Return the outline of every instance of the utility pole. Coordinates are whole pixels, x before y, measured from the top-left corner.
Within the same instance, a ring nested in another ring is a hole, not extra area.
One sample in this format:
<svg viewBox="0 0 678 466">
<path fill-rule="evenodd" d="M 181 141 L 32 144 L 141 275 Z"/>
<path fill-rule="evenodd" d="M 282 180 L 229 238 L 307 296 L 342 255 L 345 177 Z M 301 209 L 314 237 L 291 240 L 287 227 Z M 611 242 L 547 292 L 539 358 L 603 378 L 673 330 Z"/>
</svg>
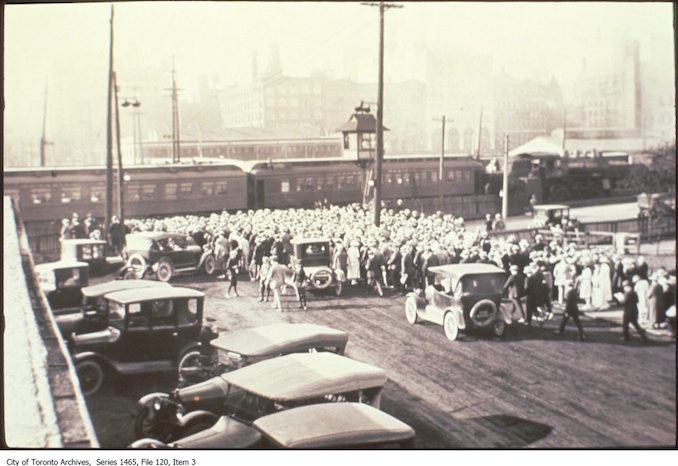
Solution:
<svg viewBox="0 0 678 466">
<path fill-rule="evenodd" d="M 444 187 L 443 183 L 444 179 L 444 164 L 445 142 L 445 129 L 446 117 L 444 114 L 441 119 L 434 119 L 434 121 L 442 121 L 441 148 L 441 153 L 439 161 L 439 172 L 438 176 L 439 192 L 439 210 L 443 210 L 444 191 Z"/>
<path fill-rule="evenodd" d="M 172 106 L 172 139 L 173 143 L 172 150 L 172 163 L 179 163 L 181 158 L 180 137 L 178 102 L 178 91 L 181 91 L 176 86 L 175 71 L 174 58 L 173 56 L 172 65 L 172 88 L 167 90 L 171 90 Z"/>
<path fill-rule="evenodd" d="M 124 211 L 123 188 L 123 168 L 120 141 L 120 120 L 119 116 L 118 93 L 117 77 L 115 71 L 113 73 L 113 82 L 115 93 L 115 114 L 116 136 L 117 158 L 118 167 L 117 186 L 118 194 L 117 192 L 118 200 L 118 215 L 120 223 L 124 226 Z"/>
<path fill-rule="evenodd" d="M 509 188 L 508 183 L 508 177 L 509 167 L 508 163 L 509 143 L 509 134 L 505 132 L 504 151 L 504 158 L 503 177 L 502 200 L 502 216 L 505 223 L 507 221 L 508 213 L 508 192 Z"/>
<path fill-rule="evenodd" d="M 483 111 L 483 107 L 481 107 L 479 123 L 478 136 L 478 144 L 476 156 L 476 159 L 480 159 L 481 138 L 482 132 L 482 125 Z"/>
<path fill-rule="evenodd" d="M 562 153 L 563 158 L 565 156 L 566 138 L 567 124 L 566 109 L 564 109 L 563 126 L 563 132 L 562 149 L 563 155 Z"/>
<path fill-rule="evenodd" d="M 106 195 L 105 218 L 105 238 L 108 238 L 109 229 L 112 215 L 112 200 L 113 194 L 112 165 L 113 161 L 112 150 L 112 132 L 111 123 L 112 101 L 113 79 L 113 29 L 114 7 L 111 3 L 110 28 L 109 70 L 108 77 L 107 123 L 106 138 L 107 143 L 106 162 Z"/>
<path fill-rule="evenodd" d="M 384 11 L 389 8 L 402 8 L 402 5 L 392 4 L 387 4 L 380 0 L 379 3 L 367 2 L 362 2 L 363 5 L 379 7 L 379 72 L 378 89 L 377 112 L 377 141 L 375 171 L 375 197 L 374 226 L 380 226 L 381 204 L 381 190 L 382 172 L 383 150 L 383 74 L 384 44 Z"/>
<path fill-rule="evenodd" d="M 47 101 L 47 93 L 48 91 L 47 82 L 45 82 L 44 106 L 43 121 L 42 136 L 40 142 L 40 166 L 42 167 L 46 166 L 46 146 L 52 142 L 47 141 L 46 136 L 46 123 Z"/>
</svg>

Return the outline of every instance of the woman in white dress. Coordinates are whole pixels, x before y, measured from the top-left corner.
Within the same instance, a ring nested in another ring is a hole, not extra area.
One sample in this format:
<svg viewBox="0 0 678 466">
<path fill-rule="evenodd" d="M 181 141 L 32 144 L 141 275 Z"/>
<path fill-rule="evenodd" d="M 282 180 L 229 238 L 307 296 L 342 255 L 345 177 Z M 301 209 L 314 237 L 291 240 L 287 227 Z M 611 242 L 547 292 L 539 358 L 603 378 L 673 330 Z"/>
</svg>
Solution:
<svg viewBox="0 0 678 466">
<path fill-rule="evenodd" d="M 634 290 L 638 297 L 638 321 L 645 325 L 649 323 L 648 302 L 647 297 L 649 289 L 649 284 L 647 280 L 641 278 L 637 275 L 633 275 L 632 279 Z"/>
<path fill-rule="evenodd" d="M 567 263 L 565 257 L 562 257 L 557 263 L 554 268 L 553 274 L 554 278 L 554 286 L 556 286 L 558 290 L 558 303 L 562 305 L 564 297 L 564 289 L 567 282 Z"/>
<path fill-rule="evenodd" d="M 353 285 L 357 284 L 357 280 L 360 279 L 360 255 L 359 244 L 357 240 L 352 240 L 349 247 L 347 251 L 348 257 L 348 268 L 347 279 L 350 280 Z"/>
<path fill-rule="evenodd" d="M 595 263 L 594 268 L 592 274 L 592 289 L 591 304 L 594 309 L 601 309 L 604 303 L 603 298 L 603 293 L 601 285 L 601 281 L 602 277 L 601 268 L 599 263 Z"/>
<path fill-rule="evenodd" d="M 606 309 L 609 308 L 609 303 L 612 299 L 611 271 L 608 258 L 603 256 L 600 260 L 599 286 L 601 290 L 602 294 L 602 303 L 603 301 L 602 309 Z"/>
<path fill-rule="evenodd" d="M 587 308 L 591 309 L 592 289 L 592 272 L 590 267 L 588 263 L 586 263 L 581 273 L 577 279 L 578 285 L 579 294 L 580 298 L 584 300 Z"/>
</svg>

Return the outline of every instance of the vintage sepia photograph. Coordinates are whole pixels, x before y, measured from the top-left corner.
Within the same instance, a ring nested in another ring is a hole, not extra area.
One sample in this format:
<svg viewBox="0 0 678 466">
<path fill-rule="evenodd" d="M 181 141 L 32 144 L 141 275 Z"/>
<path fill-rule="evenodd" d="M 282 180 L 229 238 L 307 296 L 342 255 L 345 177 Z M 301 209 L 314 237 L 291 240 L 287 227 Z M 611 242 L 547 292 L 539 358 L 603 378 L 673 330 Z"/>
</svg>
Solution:
<svg viewBox="0 0 678 466">
<path fill-rule="evenodd" d="M 337 2 L 293 1 L 177 1 L 5 2 L 3 6 L 3 226 L 2 445 L 8 466 L 202 466 L 224 461 L 221 450 L 452 450 L 675 449 L 677 445 L 676 378 L 676 4 L 668 2 L 425 2 L 376 0 Z"/>
</svg>

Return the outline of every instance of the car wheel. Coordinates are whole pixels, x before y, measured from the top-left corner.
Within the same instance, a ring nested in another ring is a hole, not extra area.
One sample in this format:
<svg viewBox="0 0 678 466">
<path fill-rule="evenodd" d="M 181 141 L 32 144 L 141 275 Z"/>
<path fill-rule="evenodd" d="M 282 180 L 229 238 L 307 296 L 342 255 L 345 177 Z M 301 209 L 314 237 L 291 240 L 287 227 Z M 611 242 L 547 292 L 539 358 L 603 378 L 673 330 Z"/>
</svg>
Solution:
<svg viewBox="0 0 678 466">
<path fill-rule="evenodd" d="M 100 389 L 103 383 L 104 374 L 103 369 L 100 364 L 93 360 L 87 360 L 81 362 L 76 365 L 76 370 L 80 383 L 82 393 L 86 396 L 92 395 Z"/>
<path fill-rule="evenodd" d="M 135 270 L 130 268 L 131 269 L 126 270 L 124 273 L 122 278 L 125 280 L 134 280 L 140 278 Z"/>
<path fill-rule="evenodd" d="M 158 262 L 157 267 L 156 274 L 159 281 L 169 282 L 173 275 L 173 267 L 171 262 L 168 258 L 163 258 Z"/>
<path fill-rule="evenodd" d="M 405 313 L 407 321 L 411 324 L 415 324 L 418 320 L 416 299 L 414 296 L 410 296 L 406 299 L 405 306 Z"/>
<path fill-rule="evenodd" d="M 211 275 L 215 272 L 216 268 L 216 260 L 214 256 L 210 254 L 210 255 L 206 257 L 204 262 L 203 267 L 205 274 L 210 275 Z"/>
<path fill-rule="evenodd" d="M 128 261 L 128 266 L 135 272 L 137 277 L 141 277 L 146 269 L 147 265 L 146 261 L 141 255 L 137 254 L 133 254 Z"/>
<path fill-rule="evenodd" d="M 206 379 L 206 373 L 205 369 L 201 363 L 201 356 L 199 350 L 192 350 L 187 352 L 180 358 L 177 370 L 179 381 L 186 385 L 189 385 L 200 382 Z"/>
<path fill-rule="evenodd" d="M 501 319 L 496 319 L 493 323 L 493 329 L 494 335 L 500 337 L 504 334 L 505 328 L 505 322 L 502 317 Z"/>
<path fill-rule="evenodd" d="M 342 294 L 343 288 L 343 282 L 339 281 L 336 282 L 335 292 L 336 296 L 340 296 Z"/>
<path fill-rule="evenodd" d="M 135 439 L 155 439 L 164 442 L 170 441 L 175 434 L 174 427 L 167 422 L 159 422 L 157 421 L 149 415 L 149 409 L 145 408 L 137 415 L 134 426 Z"/>
<path fill-rule="evenodd" d="M 453 341 L 457 339 L 459 331 L 458 326 L 451 311 L 445 314 L 443 325 L 446 337 L 450 340 Z"/>
</svg>

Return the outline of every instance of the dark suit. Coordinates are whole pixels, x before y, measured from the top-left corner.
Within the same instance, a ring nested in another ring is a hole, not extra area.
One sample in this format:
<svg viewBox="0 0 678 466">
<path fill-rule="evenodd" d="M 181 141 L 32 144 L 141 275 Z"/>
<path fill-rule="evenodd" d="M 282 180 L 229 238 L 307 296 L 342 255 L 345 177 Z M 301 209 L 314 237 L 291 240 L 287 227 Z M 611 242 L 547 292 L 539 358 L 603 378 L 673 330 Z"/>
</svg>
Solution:
<svg viewBox="0 0 678 466">
<path fill-rule="evenodd" d="M 643 329 L 638 325 L 638 309 L 637 305 L 638 301 L 638 296 L 632 288 L 631 290 L 624 292 L 623 305 L 624 310 L 623 317 L 623 334 L 624 340 L 629 340 L 629 324 L 631 324 L 644 340 L 647 338 Z"/>
<path fill-rule="evenodd" d="M 522 299 L 525 295 L 525 275 L 519 271 L 515 275 L 511 274 L 505 282 L 503 289 L 508 292 L 508 297 L 512 300 L 515 311 L 516 306 L 520 311 L 522 317 L 525 318 L 525 312 L 522 303 Z"/>
<path fill-rule="evenodd" d="M 531 323 L 533 314 L 536 312 L 538 304 L 542 301 L 543 293 L 543 288 L 545 285 L 545 279 L 541 271 L 537 271 L 528 277 L 526 283 L 526 292 L 527 300 L 526 298 L 527 315 L 526 320 L 528 324 Z"/>
<path fill-rule="evenodd" d="M 566 308 L 562 320 L 560 324 L 558 333 L 562 334 L 569 318 L 573 320 L 578 329 L 580 338 L 584 335 L 583 328 L 579 318 L 578 300 L 579 298 L 576 288 L 570 288 L 567 292 L 565 297 L 566 303 Z"/>
</svg>

